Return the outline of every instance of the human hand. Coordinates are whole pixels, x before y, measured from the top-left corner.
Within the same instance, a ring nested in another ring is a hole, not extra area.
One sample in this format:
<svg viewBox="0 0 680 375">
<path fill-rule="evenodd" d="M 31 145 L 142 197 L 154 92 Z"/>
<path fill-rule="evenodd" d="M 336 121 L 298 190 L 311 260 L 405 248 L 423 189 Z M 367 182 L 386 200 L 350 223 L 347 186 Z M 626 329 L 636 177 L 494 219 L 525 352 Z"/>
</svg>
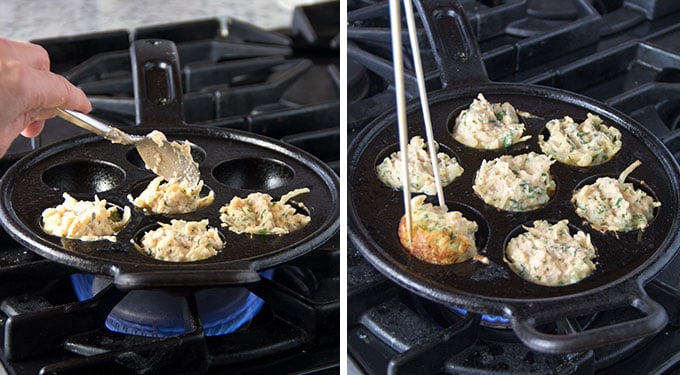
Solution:
<svg viewBox="0 0 680 375">
<path fill-rule="evenodd" d="M 13 141 L 20 133 L 27 137 L 35 137 L 42 131 L 45 120 L 55 116 L 54 108 L 58 107 L 75 110 L 86 113 L 91 110 L 91 105 L 85 94 L 63 77 L 49 71 L 50 65 L 49 57 L 45 49 L 38 45 L 0 38 L 0 107 L 0 158 L 4 155 Z"/>
</svg>

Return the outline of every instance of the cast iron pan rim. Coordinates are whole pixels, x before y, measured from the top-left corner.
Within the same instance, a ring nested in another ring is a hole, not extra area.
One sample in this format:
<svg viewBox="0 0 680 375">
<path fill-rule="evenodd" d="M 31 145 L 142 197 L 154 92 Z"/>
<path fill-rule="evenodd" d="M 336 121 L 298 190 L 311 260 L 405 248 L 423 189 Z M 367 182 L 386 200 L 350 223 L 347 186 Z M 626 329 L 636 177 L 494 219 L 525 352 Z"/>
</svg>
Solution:
<svg viewBox="0 0 680 375">
<path fill-rule="evenodd" d="M 0 181 L 1 202 L 0 207 L 0 219 L 12 238 L 29 249 L 39 250 L 39 255 L 62 264 L 63 253 L 51 248 L 55 245 L 40 238 L 31 236 L 32 230 L 14 216 L 9 192 L 14 191 L 9 182 L 17 172 L 29 168 L 35 163 L 42 161 L 40 154 L 48 152 L 50 156 L 73 148 L 75 144 L 79 145 L 102 142 L 102 137 L 90 134 L 84 134 L 63 140 L 28 153 L 10 167 Z M 186 271 L 203 271 L 213 272 L 217 269 L 232 270 L 262 270 L 302 255 L 318 247 L 339 230 L 340 221 L 339 190 L 331 191 L 334 201 L 325 224 L 313 237 L 293 247 L 255 258 L 216 263 L 200 261 L 186 263 Z M 317 175 L 330 187 L 339 187 L 339 179 L 333 170 L 317 158 L 298 147 L 284 143 L 276 139 L 248 132 L 232 129 L 178 126 L 165 126 L 159 129 L 167 134 L 170 139 L 178 139 L 183 136 L 199 135 L 225 137 L 232 140 L 244 142 L 271 150 L 292 158 L 298 159 L 302 163 L 323 171 Z M 80 257 L 78 262 L 82 267 L 97 273 L 115 276 L 120 272 L 119 265 L 128 271 L 134 271 L 136 264 L 132 261 L 117 261 L 113 263 L 105 257 Z M 164 268 L 171 268 L 177 265 L 171 262 L 160 262 L 148 270 L 152 272 L 164 272 Z M 146 134 L 155 128 L 139 126 L 125 129 L 131 133 Z"/>
<path fill-rule="evenodd" d="M 348 189 L 348 234 L 353 243 L 367 260 L 394 282 L 424 297 L 447 305 L 454 304 L 478 313 L 504 313 L 511 316 L 514 308 L 530 307 L 535 308 L 537 304 L 567 303 L 585 296 L 605 295 L 607 291 L 632 282 L 642 285 L 652 278 L 665 267 L 676 254 L 680 244 L 680 220 L 677 212 L 669 232 L 673 234 L 666 238 L 649 258 L 626 275 L 603 285 L 569 294 L 542 298 L 495 298 L 477 295 L 458 290 L 454 292 L 435 290 L 428 286 L 430 281 L 407 269 L 399 262 L 390 258 L 385 252 L 370 250 L 380 248 L 360 222 L 351 194 L 351 189 Z M 506 83 L 485 83 L 470 87 L 447 88 L 433 92 L 429 96 L 430 103 L 440 102 L 451 98 L 476 97 L 478 93 L 493 95 L 501 95 L 509 92 L 514 95 L 538 96 L 573 102 L 578 101 L 578 105 L 588 110 L 628 123 L 638 124 L 632 130 L 639 136 L 649 139 L 655 139 L 663 145 L 650 131 L 625 114 L 605 104 L 579 94 L 556 88 L 535 85 Z M 374 134 L 382 131 L 386 127 L 381 125 L 389 122 L 396 123 L 396 112 L 387 111 L 368 124 L 355 138 L 348 151 L 351 156 L 349 166 L 356 165 L 360 155 L 356 152 L 366 142 L 373 139 Z M 680 167 L 665 146 L 657 152 L 659 160 L 672 170 L 670 185 L 680 188 Z M 419 112 L 420 104 L 417 98 L 407 103 L 407 113 Z M 676 204 L 680 204 L 678 189 L 674 189 L 673 194 Z M 351 184 L 352 172 L 347 179 Z"/>
</svg>

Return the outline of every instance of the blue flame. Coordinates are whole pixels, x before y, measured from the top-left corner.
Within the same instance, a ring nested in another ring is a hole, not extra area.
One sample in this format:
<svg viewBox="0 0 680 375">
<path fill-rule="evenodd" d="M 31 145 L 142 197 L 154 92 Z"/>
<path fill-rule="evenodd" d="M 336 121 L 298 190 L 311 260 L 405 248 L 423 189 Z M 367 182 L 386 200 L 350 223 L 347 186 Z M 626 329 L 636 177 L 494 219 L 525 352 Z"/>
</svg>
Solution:
<svg viewBox="0 0 680 375">
<path fill-rule="evenodd" d="M 130 291 L 111 312 L 106 320 L 106 327 L 115 332 L 150 337 L 161 337 L 176 336 L 189 332 L 191 328 L 184 315 L 185 301 L 183 297 L 159 291 L 140 291 Z M 195 295 L 198 313 L 206 336 L 215 336 L 227 334 L 236 331 L 256 316 L 264 305 L 264 301 L 243 287 L 205 289 L 197 291 Z M 81 301 L 90 299 L 107 284 L 90 274 L 72 274 L 71 279 L 75 295 Z M 274 270 L 260 272 L 261 276 L 269 279 L 273 278 Z"/>
<path fill-rule="evenodd" d="M 484 321 L 491 323 L 498 323 L 507 324 L 510 322 L 509 319 L 502 316 L 483 314 L 481 318 Z M 461 308 L 453 306 L 449 306 L 450 309 L 458 313 L 463 316 L 467 315 L 467 311 Z"/>
</svg>

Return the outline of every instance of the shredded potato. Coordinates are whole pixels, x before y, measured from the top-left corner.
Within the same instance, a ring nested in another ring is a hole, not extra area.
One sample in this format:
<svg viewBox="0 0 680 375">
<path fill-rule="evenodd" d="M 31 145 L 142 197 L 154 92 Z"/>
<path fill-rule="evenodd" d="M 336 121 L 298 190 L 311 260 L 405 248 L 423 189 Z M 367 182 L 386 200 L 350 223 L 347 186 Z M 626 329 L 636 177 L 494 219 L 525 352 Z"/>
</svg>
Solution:
<svg viewBox="0 0 680 375">
<path fill-rule="evenodd" d="M 96 195 L 93 201 L 78 201 L 67 193 L 63 193 L 64 202 L 53 208 L 48 208 L 43 211 L 41 216 L 43 229 L 46 233 L 61 237 L 86 241 L 108 240 L 113 242 L 117 241 L 115 235 L 126 226 L 131 217 L 130 207 L 125 206 L 121 217 L 118 207 L 106 207 L 107 200 L 99 200 Z"/>
<path fill-rule="evenodd" d="M 436 187 L 432 165 L 427 147 L 422 137 L 416 136 L 410 140 L 408 147 L 410 192 L 415 192 L 424 193 L 428 195 L 436 195 Z M 389 157 L 384 159 L 382 163 L 377 166 L 376 170 L 380 180 L 388 186 L 398 189 L 402 188 L 401 173 L 402 160 L 401 151 L 397 151 Z M 457 160 L 442 152 L 437 153 L 439 177 L 443 186 L 448 185 L 463 173 L 463 169 L 457 161 Z"/>
<path fill-rule="evenodd" d="M 590 275 L 596 266 L 593 260 L 596 255 L 596 250 L 591 241 L 589 234 L 579 231 L 573 236 L 569 233 L 568 220 L 562 220 L 553 225 L 544 220 L 533 221 L 533 227 L 524 226 L 527 231 L 509 240 L 506 250 L 506 261 L 517 274 L 525 279 L 538 284 L 551 286 L 566 285 L 575 283 Z"/>
<path fill-rule="evenodd" d="M 546 127 L 550 133 L 549 139 L 545 141 L 543 135 L 539 135 L 539 144 L 543 152 L 554 157 L 558 161 L 565 164 L 586 167 L 598 165 L 610 160 L 621 148 L 621 134 L 618 129 L 603 125 L 603 121 L 598 116 L 588 113 L 585 121 L 579 124 L 575 123 L 571 117 L 567 116 L 561 119 L 553 119 L 547 123 Z"/>
<path fill-rule="evenodd" d="M 532 152 L 515 156 L 505 155 L 490 161 L 484 160 L 475 178 L 473 189 L 478 196 L 486 203 L 502 210 L 517 212 L 534 210 L 546 204 L 556 189 L 556 184 L 550 173 L 550 166 L 555 162 L 548 156 Z"/>
<path fill-rule="evenodd" d="M 253 193 L 244 198 L 234 197 L 229 204 L 220 208 L 222 225 L 231 231 L 239 234 L 244 233 L 266 235 L 283 235 L 302 228 L 308 224 L 311 220 L 310 216 L 304 215 L 296 212 L 295 208 L 286 203 L 293 197 L 309 192 L 308 187 L 294 190 L 282 196 L 280 201 L 273 201 L 270 195 L 262 193 Z M 297 204 L 304 208 L 302 203 Z"/>
<path fill-rule="evenodd" d="M 189 183 L 183 179 L 173 179 L 164 183 L 163 177 L 155 177 L 149 184 L 141 194 L 136 199 L 128 195 L 128 199 L 137 207 L 153 213 L 168 214 L 173 214 L 194 212 L 213 203 L 214 199 L 214 194 L 211 190 L 207 196 L 201 198 L 200 193 L 203 187 L 203 182 L 201 179 L 196 186 L 189 186 Z"/>
<path fill-rule="evenodd" d="M 443 265 L 462 262 L 477 256 L 477 250 L 475 242 L 475 234 L 478 228 L 477 223 L 467 219 L 458 211 L 448 212 L 442 207 L 424 203 L 426 196 L 419 195 L 411 199 L 412 217 L 412 226 L 411 241 L 409 242 L 405 216 L 401 219 L 398 232 L 401 243 L 414 256 L 426 262 Z"/>
<path fill-rule="evenodd" d="M 456 118 L 452 136 L 459 142 L 467 146 L 480 149 L 496 149 L 505 148 L 531 138 L 531 136 L 523 136 L 525 129 L 524 124 L 519 121 L 518 112 L 510 103 L 489 103 L 481 93 L 473 101 L 469 108 L 462 111 Z"/>
<path fill-rule="evenodd" d="M 141 247 L 135 244 L 141 252 L 159 260 L 175 262 L 181 262 L 196 261 L 208 258 L 214 256 L 224 247 L 224 243 L 220 237 L 216 228 L 207 228 L 208 224 L 208 219 L 196 221 L 171 220 L 171 224 L 163 223 L 159 223 L 160 228 L 145 233 L 141 239 Z"/>
<path fill-rule="evenodd" d="M 625 183 L 627 176 L 642 163 L 638 159 L 622 172 L 618 179 L 607 177 L 598 178 L 594 184 L 584 186 L 573 194 L 572 201 L 576 207 L 576 213 L 590 223 L 592 227 L 603 232 L 607 231 L 624 232 L 646 228 L 653 217 L 654 209 L 662 204 L 641 190 L 635 189 L 633 183 Z"/>
</svg>

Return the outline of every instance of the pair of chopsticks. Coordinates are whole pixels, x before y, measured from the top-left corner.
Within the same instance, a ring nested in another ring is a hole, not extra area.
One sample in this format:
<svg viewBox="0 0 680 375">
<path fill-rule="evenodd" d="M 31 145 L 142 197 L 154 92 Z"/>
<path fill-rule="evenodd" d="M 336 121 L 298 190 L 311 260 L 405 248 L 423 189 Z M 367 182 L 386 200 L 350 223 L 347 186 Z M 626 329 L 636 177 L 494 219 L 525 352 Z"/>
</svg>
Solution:
<svg viewBox="0 0 680 375">
<path fill-rule="evenodd" d="M 395 81 L 395 89 L 397 109 L 397 115 L 399 134 L 399 146 L 402 158 L 401 179 L 406 222 L 409 243 L 411 242 L 412 226 L 410 183 L 408 165 L 408 129 L 406 117 L 404 75 L 401 30 L 401 9 L 399 0 L 390 0 L 389 6 L 390 10 L 390 21 Z M 429 154 L 432 165 L 439 205 L 447 210 L 439 175 L 438 164 L 436 152 L 422 65 L 420 55 L 419 45 L 416 33 L 415 19 L 411 0 L 404 0 L 404 5 L 406 16 L 409 38 L 412 50 L 414 67 L 416 74 Z"/>
</svg>

